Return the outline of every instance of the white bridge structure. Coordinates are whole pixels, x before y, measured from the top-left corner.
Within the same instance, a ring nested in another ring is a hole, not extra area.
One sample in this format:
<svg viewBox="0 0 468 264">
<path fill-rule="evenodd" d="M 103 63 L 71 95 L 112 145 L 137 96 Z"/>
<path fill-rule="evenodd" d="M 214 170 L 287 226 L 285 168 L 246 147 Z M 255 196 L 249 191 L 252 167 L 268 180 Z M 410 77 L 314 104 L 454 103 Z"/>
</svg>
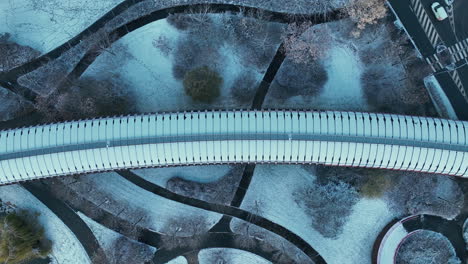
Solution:
<svg viewBox="0 0 468 264">
<path fill-rule="evenodd" d="M 150 114 L 75 121 L 0 131 L 0 185 L 55 176 L 149 167 L 210 164 L 251 163 L 311 164 L 392 169 L 436 173 L 468 177 L 468 122 L 421 117 L 384 114 L 326 111 L 214 111 Z"/>
</svg>

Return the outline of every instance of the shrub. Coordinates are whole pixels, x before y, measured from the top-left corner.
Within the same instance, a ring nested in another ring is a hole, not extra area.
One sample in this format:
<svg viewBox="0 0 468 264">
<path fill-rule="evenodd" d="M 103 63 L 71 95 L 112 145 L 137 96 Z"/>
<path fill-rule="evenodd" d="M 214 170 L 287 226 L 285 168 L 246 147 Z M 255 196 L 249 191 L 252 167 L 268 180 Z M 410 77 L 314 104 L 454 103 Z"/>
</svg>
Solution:
<svg viewBox="0 0 468 264">
<path fill-rule="evenodd" d="M 446 237 L 439 233 L 427 230 L 422 231 L 418 231 L 410 236 L 402 243 L 397 252 L 395 264 L 416 264 L 437 263 L 460 264 L 461 262 L 456 255 L 453 247 L 449 240 Z"/>
<path fill-rule="evenodd" d="M 385 171 L 381 170 L 377 170 L 373 169 L 374 170 L 368 170 L 368 176 L 367 180 L 361 188 L 360 190 L 360 194 L 365 197 L 373 198 L 377 198 L 382 196 L 385 191 L 389 189 L 392 184 L 391 178 L 387 175 Z"/>
<path fill-rule="evenodd" d="M 344 182 L 329 182 L 324 185 L 315 183 L 309 186 L 299 188 L 294 194 L 296 203 L 304 209 L 307 214 L 311 217 L 312 227 L 325 237 L 330 238 L 336 238 L 343 230 L 344 225 L 352 211 L 352 207 L 358 200 L 358 195 L 355 189 L 350 185 Z"/>
<path fill-rule="evenodd" d="M 125 89 L 122 82 L 117 75 L 112 78 L 108 78 L 99 80 L 90 78 L 83 78 L 78 80 L 66 91 L 59 94 L 55 93 L 47 97 L 37 97 L 35 106 L 38 111 L 43 114 L 47 121 L 51 121 L 74 120 L 83 118 L 87 118 L 99 116 L 108 116 L 132 112 L 134 105 L 132 101 L 131 96 Z"/>
<path fill-rule="evenodd" d="M 285 99 L 289 97 L 300 95 L 307 96 L 313 96 L 318 94 L 322 89 L 328 79 L 328 74 L 323 65 L 323 64 L 316 61 L 305 63 L 298 63 L 288 57 L 281 67 L 275 79 L 276 86 L 272 87 L 271 95 L 276 98 L 281 99 Z"/>
<path fill-rule="evenodd" d="M 216 99 L 220 94 L 220 88 L 223 82 L 223 80 L 217 72 L 213 71 L 206 66 L 202 66 L 191 71 L 186 74 L 183 82 L 186 94 L 192 97 L 193 100 L 209 103 Z"/>
<path fill-rule="evenodd" d="M 35 226 L 38 217 L 34 216 L 33 217 L 22 211 L 20 214 L 12 213 L 6 215 L 0 218 L 0 263 L 9 263 L 13 264 L 18 263 L 38 257 L 44 257 L 49 254 L 51 247 L 50 241 L 44 238 L 44 229 Z M 30 222 L 26 222 L 27 218 Z"/>
<path fill-rule="evenodd" d="M 251 103 L 255 95 L 255 92 L 257 88 L 258 84 L 253 73 L 252 72 L 249 72 L 242 74 L 238 77 L 235 80 L 231 88 L 231 94 L 235 100 L 236 100 L 241 103 Z"/>
<path fill-rule="evenodd" d="M 394 211 L 402 215 L 409 214 L 430 214 L 440 216 L 449 219 L 455 218 L 461 211 L 464 202 L 463 193 L 458 184 L 450 178 L 445 176 L 439 175 L 406 172 L 398 177 L 390 191 L 386 193 L 386 197 L 389 207 Z"/>
<path fill-rule="evenodd" d="M 219 53 L 219 47 L 216 43 L 212 42 L 207 42 L 201 39 L 194 35 L 187 35 L 187 37 L 179 40 L 177 43 L 176 49 L 174 53 L 174 61 L 172 71 L 175 78 L 180 80 L 184 78 L 186 73 L 195 68 L 200 67 L 207 64 L 212 65 L 219 65 L 221 56 Z"/>
</svg>

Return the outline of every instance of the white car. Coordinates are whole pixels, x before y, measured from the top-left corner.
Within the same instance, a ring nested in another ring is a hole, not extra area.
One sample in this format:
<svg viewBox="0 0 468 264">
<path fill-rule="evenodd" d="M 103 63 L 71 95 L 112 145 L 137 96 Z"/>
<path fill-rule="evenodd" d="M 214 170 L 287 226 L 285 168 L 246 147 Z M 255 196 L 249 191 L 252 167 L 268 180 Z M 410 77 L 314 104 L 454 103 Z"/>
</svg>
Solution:
<svg viewBox="0 0 468 264">
<path fill-rule="evenodd" d="M 441 21 L 445 20 L 448 16 L 446 11 L 444 7 L 438 2 L 434 2 L 431 6 L 431 8 L 434 14 L 437 19 L 437 20 Z"/>
</svg>

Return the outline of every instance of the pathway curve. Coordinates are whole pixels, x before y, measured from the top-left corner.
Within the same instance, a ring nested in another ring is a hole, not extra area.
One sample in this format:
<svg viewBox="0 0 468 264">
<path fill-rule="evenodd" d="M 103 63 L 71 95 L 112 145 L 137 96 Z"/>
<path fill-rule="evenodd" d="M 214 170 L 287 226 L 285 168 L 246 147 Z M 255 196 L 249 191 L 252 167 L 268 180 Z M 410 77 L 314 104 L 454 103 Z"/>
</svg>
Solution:
<svg viewBox="0 0 468 264">
<path fill-rule="evenodd" d="M 278 235 L 290 242 L 303 252 L 313 261 L 319 264 L 326 263 L 317 251 L 299 236 L 284 227 L 273 222 L 261 216 L 253 214 L 242 209 L 226 205 L 211 203 L 197 199 L 183 196 L 172 192 L 160 186 L 150 182 L 127 170 L 123 171 L 118 171 L 119 174 L 131 182 L 148 191 L 165 198 L 198 208 L 226 215 L 240 219 L 260 227 Z"/>
<path fill-rule="evenodd" d="M 93 233 L 86 223 L 66 204 L 62 201 L 54 197 L 52 193 L 48 191 L 48 187 L 41 182 L 36 182 L 22 183 L 22 186 L 27 190 L 51 210 L 72 232 L 77 238 L 84 248 L 90 259 L 97 254 L 102 251 L 102 249 Z"/>
<path fill-rule="evenodd" d="M 154 263 L 159 264 L 166 263 L 180 256 L 185 256 L 189 264 L 191 263 L 195 264 L 198 259 L 197 255 L 201 249 L 217 248 L 224 248 L 237 249 L 249 252 L 252 252 L 256 255 L 276 264 L 287 264 L 294 263 L 292 259 L 288 258 L 278 258 L 279 255 L 274 252 L 266 251 L 262 249 L 264 242 L 251 238 L 253 247 L 242 245 L 234 241 L 243 235 L 228 233 L 207 233 L 204 239 L 205 243 L 197 247 L 189 246 L 183 246 L 172 249 L 167 249 L 163 248 L 156 251 L 153 260 Z"/>
<path fill-rule="evenodd" d="M 137 225 L 112 214 L 93 203 L 85 199 L 80 198 L 80 194 L 76 193 L 71 189 L 72 193 L 66 194 L 77 197 L 76 202 L 69 205 L 73 210 L 82 212 L 91 219 L 107 228 L 112 230 L 129 238 L 141 242 L 159 249 L 164 247 L 164 240 L 168 240 L 166 235 Z M 225 241 L 235 238 L 241 238 L 246 241 L 245 245 L 256 245 L 253 249 L 249 246 L 234 245 L 234 248 L 241 249 L 265 258 L 273 263 L 276 263 L 276 256 L 274 253 L 280 250 L 276 249 L 272 245 L 265 241 L 259 241 L 253 237 L 249 237 L 239 234 L 234 234 L 226 232 L 212 232 L 218 237 Z M 188 248 L 185 243 L 181 243 L 181 246 L 173 248 L 167 251 L 168 256 L 159 256 L 162 253 L 158 253 L 158 257 L 167 258 L 171 258 L 177 254 L 184 255 L 197 250 L 194 248 Z M 51 184 L 60 191 L 70 187 L 59 181 L 55 181 Z M 202 234 L 194 238 L 200 241 L 199 236 L 205 236 L 208 234 Z M 286 264 L 292 263 L 291 261 L 282 262 Z M 55 194 L 59 197 L 64 194 Z M 270 247 L 272 251 L 265 250 Z M 185 240 L 181 236 L 180 240 Z"/>
<path fill-rule="evenodd" d="M 311 21 L 318 24 L 323 22 L 342 18 L 342 14 L 341 10 L 333 10 L 325 14 L 317 15 L 286 13 L 278 12 L 256 7 L 247 5 L 249 1 L 243 4 L 229 4 L 225 3 L 221 0 L 214 0 L 210 1 L 201 1 L 205 4 L 197 4 L 197 1 L 192 1 L 195 3 L 184 5 L 180 4 L 175 6 L 172 3 L 165 7 L 163 6 L 157 7 L 153 12 L 140 14 L 140 17 L 125 23 L 122 25 L 118 24 L 111 28 L 105 30 L 109 36 L 117 36 L 105 44 L 111 44 L 127 34 L 145 25 L 167 17 L 170 14 L 193 12 L 197 12 L 197 9 L 204 10 L 209 6 L 210 13 L 231 12 L 244 12 L 247 14 L 254 14 L 259 11 L 263 12 L 270 21 L 276 21 L 286 23 L 294 21 Z M 58 58 L 66 52 L 78 45 L 88 38 L 90 39 L 86 54 L 79 63 L 75 66 L 71 76 L 76 76 L 83 72 L 87 67 L 98 55 L 101 51 L 91 51 L 93 45 L 92 36 L 106 25 L 110 21 L 134 5 L 144 2 L 146 0 L 129 0 L 118 5 L 111 10 L 86 29 L 65 43 L 49 52 L 22 65 L 16 67 L 6 72 L 0 72 L 0 84 L 16 93 L 21 95 L 28 99 L 33 100 L 38 95 L 34 92 L 25 90 L 25 88 L 18 84 L 18 78 L 37 69 L 53 60 Z M 143 9 L 139 12 L 151 11 L 150 7 L 148 10 Z"/>
<path fill-rule="evenodd" d="M 454 248 L 457 256 L 461 261 L 467 259 L 466 243 L 463 238 L 463 221 L 457 218 L 453 220 L 448 220 L 438 216 L 428 215 L 412 215 L 399 220 L 393 220 L 387 225 L 379 235 L 374 243 L 372 258 L 372 263 L 376 264 L 385 263 L 393 263 L 399 247 L 404 239 L 409 235 L 418 230 L 430 230 L 444 235 L 450 242 Z"/>
</svg>

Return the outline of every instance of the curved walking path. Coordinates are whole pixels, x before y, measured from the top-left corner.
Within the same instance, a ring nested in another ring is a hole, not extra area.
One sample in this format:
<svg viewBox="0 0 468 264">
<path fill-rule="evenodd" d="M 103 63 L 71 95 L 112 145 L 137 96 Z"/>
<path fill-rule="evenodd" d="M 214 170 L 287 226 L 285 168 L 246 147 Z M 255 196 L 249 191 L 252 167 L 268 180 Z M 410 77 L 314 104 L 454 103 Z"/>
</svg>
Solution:
<svg viewBox="0 0 468 264">
<path fill-rule="evenodd" d="M 315 249 L 299 236 L 284 227 L 273 222 L 261 216 L 253 214 L 240 208 L 219 204 L 215 204 L 193 198 L 187 197 L 177 194 L 144 179 L 129 171 L 119 171 L 118 173 L 125 178 L 139 187 L 162 197 L 188 205 L 198 208 L 226 215 L 240 219 L 260 227 L 278 235 L 290 242 L 307 255 L 312 260 L 316 263 L 326 263 L 324 260 Z M 148 240 L 152 240 L 147 238 L 146 238 Z"/>
<path fill-rule="evenodd" d="M 228 248 L 241 250 L 250 252 L 262 258 L 271 262 L 271 263 L 286 264 L 294 263 L 293 259 L 287 258 L 280 260 L 275 256 L 274 252 L 268 252 L 262 249 L 264 242 L 253 238 L 249 238 L 252 242 L 248 242 L 256 245 L 252 248 L 235 242 L 235 240 L 243 235 L 228 233 L 209 233 L 203 238 L 205 242 L 200 245 L 195 247 L 189 246 L 183 246 L 172 249 L 168 249 L 162 248 L 156 251 L 152 262 L 158 264 L 166 263 L 180 256 L 188 256 L 192 253 L 198 253 L 201 249 L 220 248 Z M 196 256 L 191 256 L 192 260 L 197 260 Z M 198 262 L 190 262 L 194 264 Z"/>
<path fill-rule="evenodd" d="M 448 239 L 454 248 L 457 256 L 461 260 L 465 260 L 468 256 L 466 250 L 466 243 L 463 238 L 463 231 L 462 222 L 455 220 L 447 220 L 438 216 L 426 215 L 414 215 L 403 218 L 399 221 L 392 221 L 392 226 L 386 226 L 383 238 L 378 237 L 374 245 L 374 250 L 377 249 L 376 254 L 373 254 L 372 262 L 376 264 L 393 264 L 399 248 L 402 242 L 410 235 L 419 230 L 428 230 L 440 233 Z"/>
<path fill-rule="evenodd" d="M 31 182 L 27 183 L 23 183 L 22 186 L 44 204 L 70 229 L 82 245 L 90 259 L 99 252 L 102 252 L 102 249 L 93 233 L 86 223 L 66 204 L 60 200 L 56 198 L 48 191 L 46 186 L 39 182 Z"/>
<path fill-rule="evenodd" d="M 154 247 L 160 249 L 165 247 L 164 243 L 164 239 L 167 235 L 142 227 L 135 225 L 135 223 L 131 223 L 126 220 L 114 215 L 109 212 L 86 200 L 78 199 L 78 201 L 69 205 L 73 210 L 80 211 L 96 222 L 118 233 L 138 241 Z M 241 237 L 250 241 L 247 245 L 255 245 L 254 241 L 257 241 L 257 246 L 253 248 L 236 244 L 232 245 L 233 247 L 247 251 L 265 258 L 274 263 L 276 260 L 272 254 L 265 248 L 270 248 L 274 249 L 273 246 L 264 241 L 259 241 L 251 237 L 246 237 L 243 235 L 226 232 L 209 232 L 210 233 L 198 235 L 199 236 L 211 236 L 212 233 L 216 236 L 220 237 L 223 241 L 229 240 L 235 237 Z M 168 258 L 170 259 L 177 254 L 183 255 L 197 249 L 194 247 L 188 247 L 182 240 L 180 247 L 175 247 L 163 254 L 162 251 L 158 254 L 157 258 Z M 53 183 L 54 186 L 62 190 L 69 187 L 58 181 Z M 207 247 L 210 245 L 201 243 L 198 247 Z M 73 191 L 72 194 L 67 195 L 80 196 Z M 163 198 L 171 199 L 171 197 L 165 197 Z M 179 239 L 183 240 L 183 237 L 178 237 Z M 178 195 L 176 197 L 182 197 L 184 196 Z M 176 201 L 180 200 L 172 200 Z"/>
<path fill-rule="evenodd" d="M 115 36 L 105 42 L 98 50 L 87 52 L 65 79 L 63 83 L 59 85 L 59 91 L 69 83 L 80 77 L 105 49 L 109 47 L 115 42 L 126 35 L 150 23 L 166 18 L 171 14 L 181 14 L 189 12 L 202 12 L 208 6 L 210 14 L 227 12 L 236 13 L 243 12 L 245 16 L 256 18 L 257 12 L 264 12 L 262 18 L 266 19 L 270 22 L 288 23 L 295 22 L 311 21 L 315 24 L 320 24 L 344 18 L 340 10 L 334 10 L 325 14 L 317 15 L 301 15 L 271 11 L 259 8 L 233 4 L 209 4 L 207 5 L 191 5 L 172 7 L 155 11 L 131 21 L 115 29 L 107 35 Z M 278 69 L 284 59 L 283 47 L 282 43 L 277 52 L 264 77 L 265 82 L 261 82 L 259 89 L 257 94 L 254 99 L 253 104 L 258 105 L 262 104 L 271 82 L 274 78 Z M 265 79 L 271 79 L 269 82 Z"/>
<path fill-rule="evenodd" d="M 276 21 L 285 23 L 295 21 L 310 21 L 320 23 L 327 21 L 331 18 L 337 18 L 342 16 L 341 10 L 337 9 L 324 14 L 306 14 L 300 13 L 271 11 L 265 8 L 259 7 L 257 3 L 253 0 L 243 0 L 236 4 L 231 1 L 227 4 L 222 0 L 200 1 L 191 0 L 190 3 L 184 4 L 180 3 L 175 6 L 173 2 L 165 3 L 155 3 L 153 8 L 142 8 L 138 18 L 128 21 L 115 24 L 105 30 L 107 35 L 116 35 L 117 37 L 109 41 L 110 44 L 131 32 L 149 23 L 165 18 L 171 14 L 195 12 L 209 8 L 209 13 L 232 12 L 239 12 L 243 11 L 247 14 L 253 14 L 260 11 L 271 21 Z M 31 100 L 35 98 L 37 94 L 18 84 L 19 77 L 37 69 L 53 60 L 58 58 L 66 52 L 78 45 L 88 45 L 87 51 L 91 49 L 95 43 L 92 37 L 114 19 L 132 7 L 146 1 L 144 0 L 130 0 L 123 2 L 112 9 L 91 25 L 80 33 L 68 41 L 47 53 L 40 56 L 26 63 L 4 72 L 0 72 L 0 84 L 6 88 Z M 88 51 L 78 64 L 73 68 L 71 76 L 82 73 L 93 60 L 98 56 L 100 52 Z"/>
<path fill-rule="evenodd" d="M 392 169 L 461 176 L 468 177 L 468 122 L 441 119 L 384 114 L 325 111 L 209 111 L 204 112 L 151 114 L 75 121 L 2 131 L 0 133 L 0 185 L 48 177 L 100 172 L 112 170 L 150 167 L 210 164 L 255 163 L 309 164 Z"/>
</svg>

